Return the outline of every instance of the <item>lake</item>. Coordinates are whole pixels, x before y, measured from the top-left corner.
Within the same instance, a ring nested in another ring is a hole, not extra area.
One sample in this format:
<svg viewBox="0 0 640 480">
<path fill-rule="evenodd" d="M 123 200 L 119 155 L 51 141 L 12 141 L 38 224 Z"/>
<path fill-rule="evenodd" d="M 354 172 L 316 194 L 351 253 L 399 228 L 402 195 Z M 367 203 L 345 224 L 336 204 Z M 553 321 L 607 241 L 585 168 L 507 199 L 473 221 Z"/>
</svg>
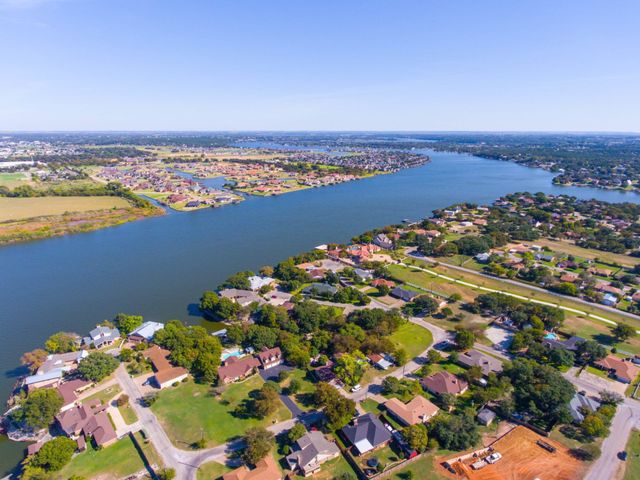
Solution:
<svg viewBox="0 0 640 480">
<path fill-rule="evenodd" d="M 429 164 L 395 173 L 328 187 L 297 192 L 277 197 L 251 197 L 237 205 L 184 213 L 177 212 L 98 231 L 0 248 L 0 327 L 3 343 L 0 353 L 0 396 L 5 397 L 20 374 L 19 357 L 24 352 L 40 346 L 50 334 L 62 330 L 85 333 L 101 320 L 113 318 L 119 312 L 142 315 L 148 320 L 165 321 L 176 318 L 195 323 L 207 323 L 198 316 L 195 306 L 203 290 L 214 288 L 232 273 L 241 270 L 254 270 L 326 242 L 346 242 L 353 236 L 371 228 L 429 216 L 432 210 L 460 202 L 488 203 L 509 192 L 525 191 L 566 194 L 615 202 L 640 200 L 636 194 L 587 188 L 553 186 L 551 173 L 511 163 L 452 153 L 424 151 L 433 159 Z M 0 476 L 22 459 L 22 445 L 0 440 Z"/>
</svg>

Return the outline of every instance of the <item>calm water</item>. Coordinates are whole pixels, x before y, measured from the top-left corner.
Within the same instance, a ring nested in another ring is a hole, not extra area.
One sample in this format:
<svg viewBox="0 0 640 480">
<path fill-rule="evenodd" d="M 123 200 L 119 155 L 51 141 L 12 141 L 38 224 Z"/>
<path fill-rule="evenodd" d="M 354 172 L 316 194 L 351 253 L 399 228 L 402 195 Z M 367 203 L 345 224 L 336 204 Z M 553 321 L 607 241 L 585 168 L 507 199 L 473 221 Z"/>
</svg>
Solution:
<svg viewBox="0 0 640 480">
<path fill-rule="evenodd" d="M 49 334 L 61 330 L 86 332 L 97 323 L 120 312 L 144 315 L 146 319 L 161 321 L 177 318 L 192 322 L 204 322 L 193 309 L 202 291 L 213 288 L 233 272 L 245 269 L 255 269 L 326 242 L 345 242 L 356 234 L 374 227 L 428 216 L 433 209 L 464 201 L 487 203 L 506 193 L 518 191 L 565 193 L 584 198 L 595 198 L 615 202 L 640 200 L 639 195 L 585 188 L 558 187 L 551 184 L 552 174 L 506 162 L 487 160 L 461 154 L 431 153 L 431 164 L 397 173 L 339 185 L 266 198 L 250 197 L 239 205 L 186 213 L 177 213 L 89 233 L 0 248 L 0 330 L 3 342 L 0 352 L 0 397 L 4 398 L 20 373 L 18 360 L 22 352 L 41 346 Z M 0 440 L 0 476 L 21 458 L 22 446 Z"/>
</svg>

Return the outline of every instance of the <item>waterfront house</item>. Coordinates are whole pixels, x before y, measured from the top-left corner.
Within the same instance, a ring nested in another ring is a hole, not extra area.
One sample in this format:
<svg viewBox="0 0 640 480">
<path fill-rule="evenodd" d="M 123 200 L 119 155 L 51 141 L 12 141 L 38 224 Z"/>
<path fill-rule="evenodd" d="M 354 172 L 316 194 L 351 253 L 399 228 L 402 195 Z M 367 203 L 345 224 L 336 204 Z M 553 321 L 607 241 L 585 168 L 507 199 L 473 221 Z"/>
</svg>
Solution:
<svg viewBox="0 0 640 480">
<path fill-rule="evenodd" d="M 336 444 L 327 440 L 321 431 L 313 431 L 307 433 L 297 440 L 293 448 L 293 452 L 286 457 L 287 464 L 292 471 L 297 472 L 306 477 L 318 472 L 321 468 L 322 464 L 329 460 L 336 458 L 340 455 L 340 450 Z"/>
<path fill-rule="evenodd" d="M 234 470 L 223 475 L 221 480 L 282 480 L 283 476 L 275 460 L 270 456 L 268 456 L 257 462 L 252 470 L 245 466 L 244 465 Z"/>
<path fill-rule="evenodd" d="M 384 233 L 380 233 L 374 238 L 373 243 L 378 246 L 384 249 L 389 249 L 387 250 L 393 249 L 394 244 L 393 243 L 389 237 L 385 234 Z"/>
<path fill-rule="evenodd" d="M 106 411 L 108 405 L 102 405 L 99 399 L 85 404 L 80 405 L 65 411 L 57 415 L 56 419 L 60 427 L 66 435 L 73 439 L 82 435 L 85 440 L 93 439 L 97 447 L 106 447 L 116 442 L 117 436 Z"/>
<path fill-rule="evenodd" d="M 480 367 L 483 375 L 486 376 L 490 373 L 498 373 L 502 371 L 503 367 L 502 362 L 495 358 L 480 352 L 474 349 L 472 349 L 465 352 L 459 353 L 457 362 L 461 365 L 467 368 L 476 367 Z"/>
<path fill-rule="evenodd" d="M 358 456 L 366 453 L 386 446 L 392 438 L 391 434 L 377 417 L 371 413 L 367 413 L 354 419 L 351 425 L 347 425 L 341 430 L 344 437 L 352 446 Z"/>
<path fill-rule="evenodd" d="M 359 282 L 364 282 L 369 281 L 373 279 L 373 275 L 371 271 L 358 268 L 354 269 L 354 274 Z"/>
<path fill-rule="evenodd" d="M 610 376 L 623 383 L 629 384 L 637 377 L 640 372 L 640 367 L 636 366 L 633 362 L 621 359 L 613 355 L 609 355 L 601 360 L 597 361 L 594 365 L 599 368 L 609 372 Z"/>
<path fill-rule="evenodd" d="M 467 391 L 468 387 L 468 383 L 464 380 L 447 371 L 441 371 L 443 372 L 438 372 L 422 379 L 421 383 L 424 388 L 434 394 L 439 395 L 445 394 L 460 395 Z"/>
<path fill-rule="evenodd" d="M 576 393 L 569 404 L 570 413 L 575 423 L 581 423 L 585 417 L 585 412 L 594 413 L 600 408 L 600 403 L 597 401 L 587 396 L 580 393 Z"/>
<path fill-rule="evenodd" d="M 150 342 L 157 331 L 164 329 L 164 324 L 158 322 L 146 321 L 140 326 L 131 332 L 128 337 L 129 341 L 135 344 L 138 344 L 144 342 Z"/>
<path fill-rule="evenodd" d="M 99 326 L 89 332 L 89 336 L 83 338 L 83 344 L 88 346 L 93 345 L 96 349 L 111 345 L 119 339 L 120 339 L 120 333 L 118 329 L 105 326 Z"/>
<path fill-rule="evenodd" d="M 265 303 L 265 300 L 254 292 L 250 290 L 234 289 L 225 289 L 219 292 L 219 294 L 221 297 L 230 299 L 231 300 L 243 307 L 247 306 L 253 303 L 261 304 Z"/>
<path fill-rule="evenodd" d="M 401 424 L 405 426 L 421 423 L 425 423 L 436 415 L 440 411 L 438 407 L 421 395 L 416 395 L 409 403 L 404 403 L 397 398 L 393 398 L 385 402 L 384 406 L 390 415 L 396 419 Z"/>
<path fill-rule="evenodd" d="M 258 291 L 263 287 L 272 285 L 276 281 L 273 278 L 264 276 L 254 276 L 256 275 L 248 277 L 250 283 L 250 287 L 252 291 Z"/>
<path fill-rule="evenodd" d="M 185 368 L 177 366 L 173 366 L 168 359 L 170 351 L 163 349 L 157 345 L 154 345 L 142 353 L 151 361 L 155 373 L 154 380 L 158 388 L 162 389 L 172 385 L 177 382 L 179 382 L 188 377 L 188 372 Z"/>
<path fill-rule="evenodd" d="M 264 370 L 277 366 L 283 363 L 282 353 L 279 347 L 268 349 L 265 347 L 262 351 L 257 354 L 257 356 L 261 363 Z"/>
<path fill-rule="evenodd" d="M 257 369 L 260 365 L 260 361 L 255 357 L 249 356 L 239 359 L 235 356 L 231 356 L 225 361 L 223 366 L 219 367 L 218 372 L 219 380 L 221 384 L 227 384 L 241 380 L 255 373 Z"/>
<path fill-rule="evenodd" d="M 57 390 L 63 400 L 63 404 L 60 411 L 63 412 L 75 406 L 76 406 L 78 398 L 78 392 L 87 388 L 91 385 L 91 382 L 80 379 L 75 379 L 58 385 Z"/>
<path fill-rule="evenodd" d="M 28 391 L 30 391 L 41 388 L 56 387 L 60 384 L 64 373 L 61 369 L 55 369 L 46 373 L 27 376 L 22 383 Z"/>
</svg>

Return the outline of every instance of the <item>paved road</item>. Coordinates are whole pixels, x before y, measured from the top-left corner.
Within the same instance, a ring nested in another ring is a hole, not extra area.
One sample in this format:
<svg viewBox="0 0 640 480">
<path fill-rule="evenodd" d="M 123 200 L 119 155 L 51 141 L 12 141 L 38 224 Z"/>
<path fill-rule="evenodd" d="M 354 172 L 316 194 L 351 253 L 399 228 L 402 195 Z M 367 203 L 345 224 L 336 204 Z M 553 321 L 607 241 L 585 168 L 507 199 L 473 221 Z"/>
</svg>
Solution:
<svg viewBox="0 0 640 480">
<path fill-rule="evenodd" d="M 379 394 L 381 390 L 381 385 L 384 378 L 391 376 L 398 378 L 402 378 L 409 375 L 417 370 L 425 364 L 425 358 L 428 351 L 432 345 L 451 338 L 451 334 L 443 329 L 427 322 L 423 319 L 416 317 L 410 317 L 409 321 L 430 331 L 433 337 L 433 344 L 431 345 L 417 357 L 410 361 L 402 367 L 395 369 L 388 374 L 377 378 L 365 388 L 357 392 L 344 392 L 345 396 L 358 402 L 372 395 Z"/>
<path fill-rule="evenodd" d="M 626 398 L 618 407 L 610 428 L 610 434 L 602 443 L 600 457 L 593 463 L 584 480 L 598 480 L 615 478 L 618 471 L 624 467 L 624 463 L 618 457 L 618 453 L 625 450 L 631 431 L 640 426 L 640 403 L 634 399 Z M 597 395 L 603 388 L 603 378 L 596 383 L 589 377 L 575 377 L 576 369 L 571 369 L 563 375 L 579 390 L 585 390 L 588 394 Z M 608 389 L 613 391 L 614 387 Z"/>
<path fill-rule="evenodd" d="M 475 270 L 440 262 L 436 259 L 428 257 L 424 257 L 408 253 L 409 256 L 434 263 L 440 263 L 448 268 L 502 282 L 527 289 L 533 291 L 542 293 L 566 300 L 582 304 L 606 312 L 613 313 L 627 317 L 636 321 L 640 321 L 640 317 L 630 313 L 610 307 L 593 303 L 576 297 L 571 297 L 553 292 L 537 286 L 527 284 L 514 280 L 503 278 L 499 278 L 479 272 Z M 585 315 L 612 325 L 616 325 L 618 323 L 609 319 L 568 307 L 561 306 L 548 302 L 532 299 L 526 299 L 536 303 L 547 305 L 556 306 L 564 310 Z M 493 289 L 455 279 L 449 279 L 455 282 L 467 285 L 487 291 L 498 291 Z M 405 264 L 405 266 L 432 273 L 444 278 L 450 278 L 445 275 L 430 271 L 421 267 Z M 508 295 L 521 298 L 521 296 L 507 292 L 499 291 Z"/>
</svg>

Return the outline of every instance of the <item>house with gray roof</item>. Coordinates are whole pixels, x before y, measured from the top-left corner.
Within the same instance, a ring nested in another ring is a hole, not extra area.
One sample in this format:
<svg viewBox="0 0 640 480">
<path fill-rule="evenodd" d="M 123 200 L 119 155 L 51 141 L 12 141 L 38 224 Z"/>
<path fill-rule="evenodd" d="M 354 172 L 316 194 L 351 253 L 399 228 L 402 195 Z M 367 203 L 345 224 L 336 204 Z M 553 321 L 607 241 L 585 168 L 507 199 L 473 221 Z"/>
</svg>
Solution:
<svg viewBox="0 0 640 480">
<path fill-rule="evenodd" d="M 304 289 L 303 293 L 307 295 L 318 295 L 322 296 L 329 295 L 334 295 L 338 290 L 336 287 L 329 284 L 323 283 L 314 283 Z"/>
<path fill-rule="evenodd" d="M 412 301 L 416 297 L 420 295 L 420 293 L 413 291 L 407 290 L 399 287 L 395 287 L 389 294 L 394 297 L 402 300 L 408 302 Z"/>
<path fill-rule="evenodd" d="M 337 445 L 333 442 L 328 441 L 320 431 L 313 431 L 307 433 L 297 440 L 293 448 L 294 451 L 285 458 L 290 468 L 293 472 L 298 471 L 301 475 L 306 476 L 312 475 L 320 470 L 322 464 L 340 455 L 340 451 Z"/>
<path fill-rule="evenodd" d="M 578 393 L 576 393 L 569 404 L 570 413 L 575 423 L 581 423 L 585 417 L 585 412 L 593 413 L 599 409 L 601 404 L 597 401 L 585 395 Z"/>
<path fill-rule="evenodd" d="M 116 328 L 112 328 L 105 326 L 99 326 L 89 332 L 89 336 L 83 338 L 83 344 L 88 346 L 91 345 L 98 349 L 112 344 L 120 338 L 120 331 Z"/>
<path fill-rule="evenodd" d="M 150 342 L 157 331 L 164 329 L 164 324 L 162 323 L 150 321 L 146 321 L 141 325 L 129 334 L 129 340 L 133 343 Z"/>
<path fill-rule="evenodd" d="M 480 367 L 483 375 L 486 376 L 490 373 L 498 373 L 502 371 L 503 368 L 502 361 L 473 349 L 458 354 L 458 363 L 467 368 L 476 367 L 474 366 Z"/>
<path fill-rule="evenodd" d="M 370 412 L 353 420 L 352 424 L 343 427 L 342 432 L 346 440 L 350 443 L 357 454 L 360 455 L 379 448 L 386 446 L 392 438 L 391 434 L 377 417 Z"/>
<path fill-rule="evenodd" d="M 249 290 L 236 289 L 230 288 L 232 289 L 225 289 L 219 292 L 219 295 L 224 298 L 227 298 L 233 301 L 243 307 L 250 305 L 252 303 L 257 303 L 261 305 L 266 303 L 264 299 L 254 292 Z"/>
</svg>

